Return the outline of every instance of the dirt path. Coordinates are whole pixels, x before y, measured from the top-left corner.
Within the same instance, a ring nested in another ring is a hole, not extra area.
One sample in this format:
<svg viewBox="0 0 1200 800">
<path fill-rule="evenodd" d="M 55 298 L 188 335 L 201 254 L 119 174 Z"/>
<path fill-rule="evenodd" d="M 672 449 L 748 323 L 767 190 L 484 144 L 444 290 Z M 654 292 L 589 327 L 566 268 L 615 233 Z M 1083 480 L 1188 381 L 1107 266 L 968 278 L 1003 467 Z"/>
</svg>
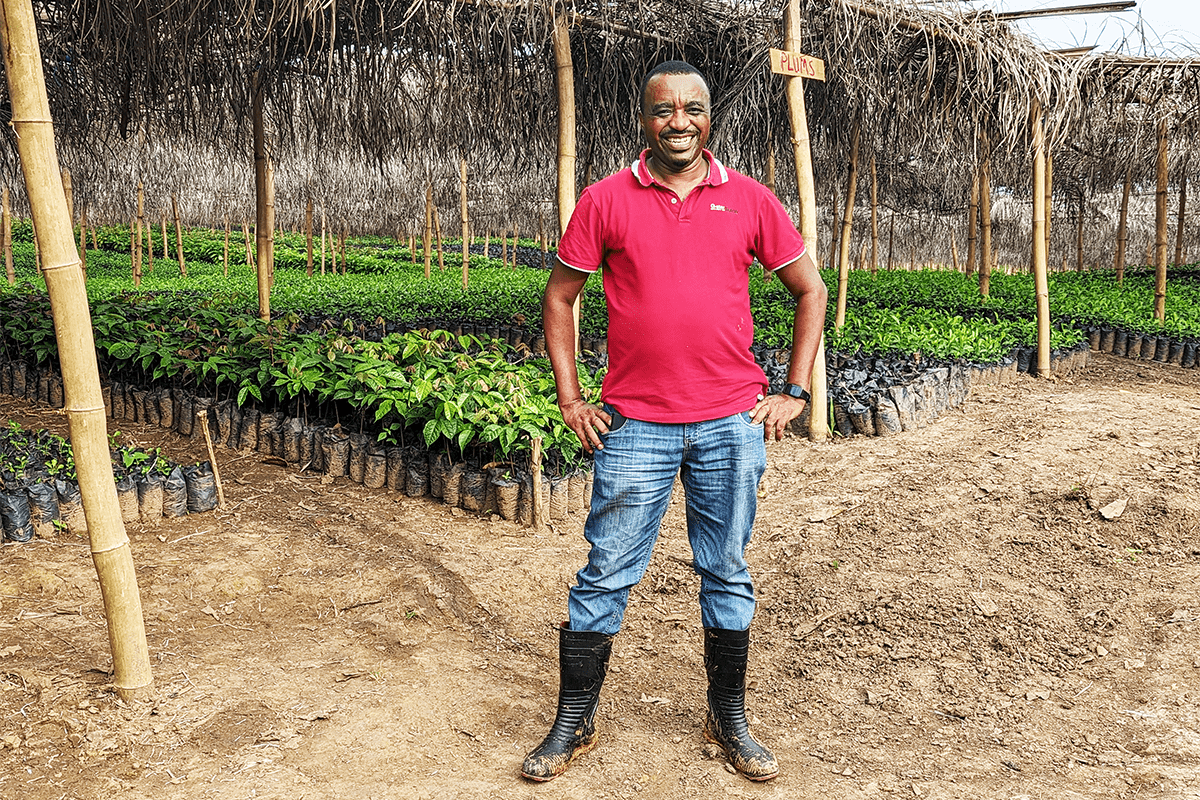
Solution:
<svg viewBox="0 0 1200 800">
<path fill-rule="evenodd" d="M 126 707 L 109 690 L 109 650 L 87 545 L 66 539 L 0 548 L 0 798 L 44 800 L 111 798 L 675 798 L 739 796 L 791 798 L 1200 798 L 1200 460 L 1200 372 L 1097 356 L 1087 374 L 1073 380 L 978 389 L 966 406 L 919 433 L 815 446 L 798 438 L 772 445 L 751 559 L 760 599 L 749 702 L 757 735 L 774 749 L 784 769 L 778 780 L 758 787 L 732 774 L 703 746 L 701 636 L 681 503 L 672 504 L 649 574 L 635 593 L 602 698 L 602 744 L 555 783 L 534 786 L 518 778 L 521 758 L 550 724 L 557 681 L 555 622 L 564 616 L 566 587 L 587 553 L 577 518 L 542 536 L 506 523 L 270 466 L 255 455 L 221 454 L 230 509 L 149 527 L 130 525 L 158 690 L 154 701 Z M 190 441 L 129 425 L 128 431 L 180 461 L 202 457 Z M 6 401 L 0 413 L 27 426 L 62 428 L 62 416 Z M 1097 508 L 1120 498 L 1129 502 L 1119 520 L 1104 521 Z"/>
</svg>

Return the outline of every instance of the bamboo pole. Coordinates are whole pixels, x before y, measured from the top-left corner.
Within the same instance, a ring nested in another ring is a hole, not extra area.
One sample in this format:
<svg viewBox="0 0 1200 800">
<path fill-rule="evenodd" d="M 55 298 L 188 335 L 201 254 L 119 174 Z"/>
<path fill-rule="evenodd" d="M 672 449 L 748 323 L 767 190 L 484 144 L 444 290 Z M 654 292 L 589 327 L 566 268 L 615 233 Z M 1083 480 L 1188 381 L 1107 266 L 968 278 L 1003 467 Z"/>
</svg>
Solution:
<svg viewBox="0 0 1200 800">
<path fill-rule="evenodd" d="M 800 231 L 804 240 L 813 251 L 812 255 L 814 263 L 819 263 L 816 249 L 817 241 L 816 195 L 809 133 L 804 96 L 803 79 L 796 75 L 784 78 L 793 144 L 793 154 L 799 195 Z M 812 396 L 809 437 L 813 442 L 825 441 L 829 433 L 827 386 L 824 340 L 823 335 L 814 362 L 810 392 Z M 801 52 L 801 18 L 798 0 L 788 0 L 784 26 L 785 34 L 784 49 L 791 52 Z"/>
<path fill-rule="evenodd" d="M 324 205 L 322 205 L 321 214 L 321 258 L 320 275 L 326 275 L 326 211 Z"/>
<path fill-rule="evenodd" d="M 972 182 L 970 198 L 968 206 L 968 245 L 966 258 L 965 273 L 969 276 L 974 275 L 976 270 L 976 257 L 978 234 L 979 196 L 979 172 L 976 168 Z"/>
<path fill-rule="evenodd" d="M 556 81 L 558 108 L 556 186 L 557 192 L 558 236 L 564 234 L 575 207 L 577 194 L 576 180 L 577 160 L 576 131 L 576 109 L 574 87 L 574 75 L 567 13 L 561 12 L 555 14 L 552 32 L 552 42 L 556 66 Z M 580 351 L 580 323 L 582 292 L 575 299 L 572 309 L 576 353 Z M 543 253 L 547 252 L 543 240 Z"/>
<path fill-rule="evenodd" d="M 113 686 L 125 702 L 151 695 L 153 682 L 135 570 L 115 491 L 91 319 L 86 292 L 62 186 L 32 6 L 29 0 L 4 0 L 0 9 L 0 34 L 11 106 L 11 118 L 33 217 L 44 238 L 44 274 L 51 303 L 65 393 L 65 408 L 88 529 L 90 547 L 100 584 L 113 660 Z"/>
<path fill-rule="evenodd" d="M 268 152 L 266 191 L 266 250 L 268 289 L 274 288 L 274 248 L 276 229 L 274 180 L 274 168 Z"/>
<path fill-rule="evenodd" d="M 160 214 L 161 223 L 162 243 L 163 250 L 162 253 L 162 257 L 165 261 L 169 257 L 168 248 L 168 232 L 165 212 Z"/>
<path fill-rule="evenodd" d="M 253 79 L 252 92 L 252 132 L 254 157 L 256 226 L 255 233 L 257 269 L 258 315 L 264 321 L 270 321 L 270 288 L 268 251 L 267 186 L 268 176 L 263 107 L 264 99 L 261 84 L 261 72 L 256 72 Z"/>
<path fill-rule="evenodd" d="M 224 240 L 223 263 L 223 273 L 224 277 L 228 277 L 229 261 L 229 251 L 231 232 L 230 220 L 228 214 L 224 214 Z"/>
<path fill-rule="evenodd" d="M 878 187 L 876 163 L 876 158 L 873 153 L 870 166 L 871 174 L 871 250 L 870 271 L 873 276 L 877 273 L 879 236 L 878 223 Z"/>
<path fill-rule="evenodd" d="M 502 265 L 507 267 L 508 263 L 508 249 L 507 230 L 502 230 L 500 235 L 502 250 L 501 257 Z"/>
<path fill-rule="evenodd" d="M 138 225 L 144 231 L 145 239 L 145 252 L 147 268 L 147 274 L 153 273 L 154 262 L 153 225 L 147 220 L 144 225 Z"/>
<path fill-rule="evenodd" d="M 181 276 L 186 277 L 187 273 L 185 259 L 182 244 L 182 229 L 176 194 L 172 193 L 171 196 L 173 217 L 174 217 L 176 244 L 176 252 Z"/>
<path fill-rule="evenodd" d="M 431 277 L 431 261 L 432 255 L 431 251 L 432 241 L 433 208 L 432 195 L 432 184 L 430 181 L 427 186 L 425 209 L 425 221 L 423 239 L 424 275 L 427 280 Z"/>
<path fill-rule="evenodd" d="M 839 200 L 836 181 L 832 184 L 831 205 L 831 236 L 829 256 L 827 265 L 827 269 L 832 270 L 836 269 L 838 255 L 840 251 L 840 243 Z"/>
<path fill-rule="evenodd" d="M 440 226 L 440 220 L 437 208 L 435 204 L 432 209 L 434 233 L 436 244 L 439 271 L 445 271 L 443 241 L 442 232 Z"/>
<path fill-rule="evenodd" d="M 1185 161 L 1180 182 L 1175 249 L 1173 262 L 1177 267 L 1184 263 L 1184 239 L 1186 226 L 1185 222 L 1186 214 L 1188 176 L 1187 171 L 1187 161 Z"/>
<path fill-rule="evenodd" d="M 141 269 L 142 263 L 142 241 L 144 221 L 144 200 L 143 183 L 139 181 L 137 189 L 136 244 L 134 254 L 134 273 L 139 276 L 143 273 Z"/>
<path fill-rule="evenodd" d="M 341 275 L 345 275 L 347 272 L 347 244 L 348 232 L 346 223 L 343 223 L 340 238 Z"/>
<path fill-rule="evenodd" d="M 517 265 L 517 249 L 519 238 L 519 227 L 514 223 L 513 234 L 513 246 L 511 252 L 511 262 L 510 267 L 515 269 Z"/>
<path fill-rule="evenodd" d="M 1048 291 L 1046 226 L 1047 186 L 1046 146 L 1044 134 L 1041 104 L 1034 99 L 1031 115 L 1033 158 L 1033 233 L 1032 263 L 1034 271 L 1038 338 L 1038 357 L 1037 366 L 1039 377 L 1046 378 L 1050 376 L 1050 324 Z"/>
<path fill-rule="evenodd" d="M 1166 275 L 1167 265 L 1167 214 L 1168 166 L 1168 133 L 1166 119 L 1159 120 L 1157 140 L 1156 176 L 1157 180 L 1155 210 L 1156 233 L 1155 242 L 1155 293 L 1154 318 L 1161 322 L 1165 320 Z"/>
<path fill-rule="evenodd" d="M 470 239 L 469 235 L 468 182 L 468 172 L 466 158 L 460 158 L 460 194 L 462 237 L 462 287 L 465 292 L 468 287 L 469 255 L 469 247 Z"/>
<path fill-rule="evenodd" d="M 312 233 L 313 229 L 313 202 L 310 195 L 306 202 L 305 228 L 306 242 L 306 273 L 307 277 L 313 277 L 314 254 L 313 237 Z"/>
<path fill-rule="evenodd" d="M 485 260 L 490 258 L 490 227 L 485 230 L 483 253 Z"/>
<path fill-rule="evenodd" d="M 959 255 L 958 255 L 955 232 L 952 228 L 950 231 L 950 239 L 953 269 L 956 273 L 960 270 Z"/>
<path fill-rule="evenodd" d="M 139 242 L 135 235 L 136 231 L 136 215 L 129 220 L 131 269 L 134 287 L 139 289 L 142 275 L 140 260 L 138 256 Z"/>
<path fill-rule="evenodd" d="M 860 134 L 860 123 L 856 120 L 853 127 L 846 201 L 842 222 L 838 263 L 838 286 L 835 317 L 835 331 L 839 331 L 845 322 L 848 284 L 849 261 L 854 208 L 857 181 Z"/>
<path fill-rule="evenodd" d="M 1053 207 L 1053 154 L 1047 151 L 1046 158 L 1045 195 L 1046 204 L 1045 215 L 1045 233 L 1047 260 L 1048 262 L 1052 244 L 1051 234 Z"/>
<path fill-rule="evenodd" d="M 80 222 L 79 252 L 81 265 L 81 271 L 84 279 L 86 282 L 87 270 L 87 250 L 86 245 L 88 224 L 87 219 L 87 208 L 85 203 L 83 212 L 81 213 Z"/>
<path fill-rule="evenodd" d="M 15 285 L 15 273 L 12 249 L 12 227 L 10 197 L 9 187 L 5 186 L 2 193 L 2 229 L 2 233 L 6 275 L 9 285 Z"/>
<path fill-rule="evenodd" d="M 994 252 L 992 246 L 991 198 L 990 175 L 990 141 L 986 131 L 981 131 L 980 136 L 981 158 L 979 176 L 981 231 L 981 260 L 979 274 L 979 290 L 982 297 L 988 297 L 990 290 L 990 278 L 992 270 Z"/>
<path fill-rule="evenodd" d="M 890 213 L 889 222 L 889 236 L 888 253 L 886 269 L 891 272 L 894 268 L 893 260 L 894 252 L 894 238 L 896 213 L 893 208 Z"/>
<path fill-rule="evenodd" d="M 1129 200 L 1132 186 L 1132 162 L 1128 162 L 1125 176 L 1117 236 L 1117 247 L 1114 262 L 1114 267 L 1119 285 L 1123 282 L 1128 234 L 1128 228 L 1127 224 Z"/>
</svg>

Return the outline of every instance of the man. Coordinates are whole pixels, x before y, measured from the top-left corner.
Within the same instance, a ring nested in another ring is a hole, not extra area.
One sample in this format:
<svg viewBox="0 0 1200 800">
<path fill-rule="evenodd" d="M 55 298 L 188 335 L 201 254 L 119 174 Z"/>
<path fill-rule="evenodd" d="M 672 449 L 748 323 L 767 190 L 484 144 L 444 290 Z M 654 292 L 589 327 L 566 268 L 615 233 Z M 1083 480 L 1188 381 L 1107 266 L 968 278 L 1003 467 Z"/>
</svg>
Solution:
<svg viewBox="0 0 1200 800">
<path fill-rule="evenodd" d="M 710 92 L 701 74 L 688 63 L 673 61 L 659 65 L 643 80 L 640 121 L 648 146 L 634 165 L 586 189 L 563 237 L 543 301 L 544 328 L 563 418 L 595 459 L 594 497 L 584 533 L 592 548 L 568 599 L 569 621 L 560 627 L 560 688 L 555 723 L 543 742 L 524 759 L 524 777 L 550 781 L 597 742 L 595 714 L 614 636 L 620 628 L 630 589 L 643 577 L 678 473 L 685 487 L 688 535 L 700 584 L 709 706 L 705 736 L 722 747 L 733 766 L 751 780 L 768 780 L 779 774 L 776 760 L 748 731 L 744 705 L 749 629 L 756 602 L 744 554 L 755 516 L 757 486 L 765 468 L 764 437 L 781 438 L 785 426 L 802 412 L 825 317 L 826 289 L 782 205 L 764 186 L 725 167 L 705 148 L 710 130 Z M 797 299 L 789 375 L 785 393 L 767 396 L 767 381 L 749 351 L 753 334 L 748 292 L 749 268 L 756 257 Z M 609 371 L 602 384 L 603 408 L 582 401 L 576 370 L 572 306 L 589 274 L 603 266 L 609 317 Z"/>
</svg>

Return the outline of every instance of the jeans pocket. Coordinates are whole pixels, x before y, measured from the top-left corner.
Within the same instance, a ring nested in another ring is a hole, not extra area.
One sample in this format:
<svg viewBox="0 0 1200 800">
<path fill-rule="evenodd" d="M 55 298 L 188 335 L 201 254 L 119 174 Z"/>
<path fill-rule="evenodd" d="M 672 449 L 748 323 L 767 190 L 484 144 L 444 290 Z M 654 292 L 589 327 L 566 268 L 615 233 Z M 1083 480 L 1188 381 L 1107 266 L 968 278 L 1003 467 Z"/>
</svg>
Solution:
<svg viewBox="0 0 1200 800">
<path fill-rule="evenodd" d="M 736 415 L 746 426 L 760 431 L 764 427 L 764 422 L 761 421 L 757 423 L 753 423 L 752 413 L 750 410 L 745 412 L 741 412 Z"/>
<path fill-rule="evenodd" d="M 601 435 L 602 438 L 606 437 L 617 432 L 625 426 L 629 419 L 622 415 L 612 407 L 604 403 L 603 408 L 610 416 L 612 420 L 607 433 Z"/>
</svg>

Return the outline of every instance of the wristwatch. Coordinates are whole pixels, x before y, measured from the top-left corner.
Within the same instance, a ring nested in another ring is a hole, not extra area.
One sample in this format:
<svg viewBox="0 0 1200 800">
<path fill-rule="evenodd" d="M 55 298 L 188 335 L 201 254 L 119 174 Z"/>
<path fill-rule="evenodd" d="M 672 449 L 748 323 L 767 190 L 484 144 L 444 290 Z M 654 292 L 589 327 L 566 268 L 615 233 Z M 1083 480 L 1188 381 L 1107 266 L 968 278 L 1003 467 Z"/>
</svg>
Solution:
<svg viewBox="0 0 1200 800">
<path fill-rule="evenodd" d="M 791 383 L 786 383 L 781 393 L 787 396 L 806 402 L 811 402 L 811 396 L 809 392 L 801 386 Z"/>
</svg>

